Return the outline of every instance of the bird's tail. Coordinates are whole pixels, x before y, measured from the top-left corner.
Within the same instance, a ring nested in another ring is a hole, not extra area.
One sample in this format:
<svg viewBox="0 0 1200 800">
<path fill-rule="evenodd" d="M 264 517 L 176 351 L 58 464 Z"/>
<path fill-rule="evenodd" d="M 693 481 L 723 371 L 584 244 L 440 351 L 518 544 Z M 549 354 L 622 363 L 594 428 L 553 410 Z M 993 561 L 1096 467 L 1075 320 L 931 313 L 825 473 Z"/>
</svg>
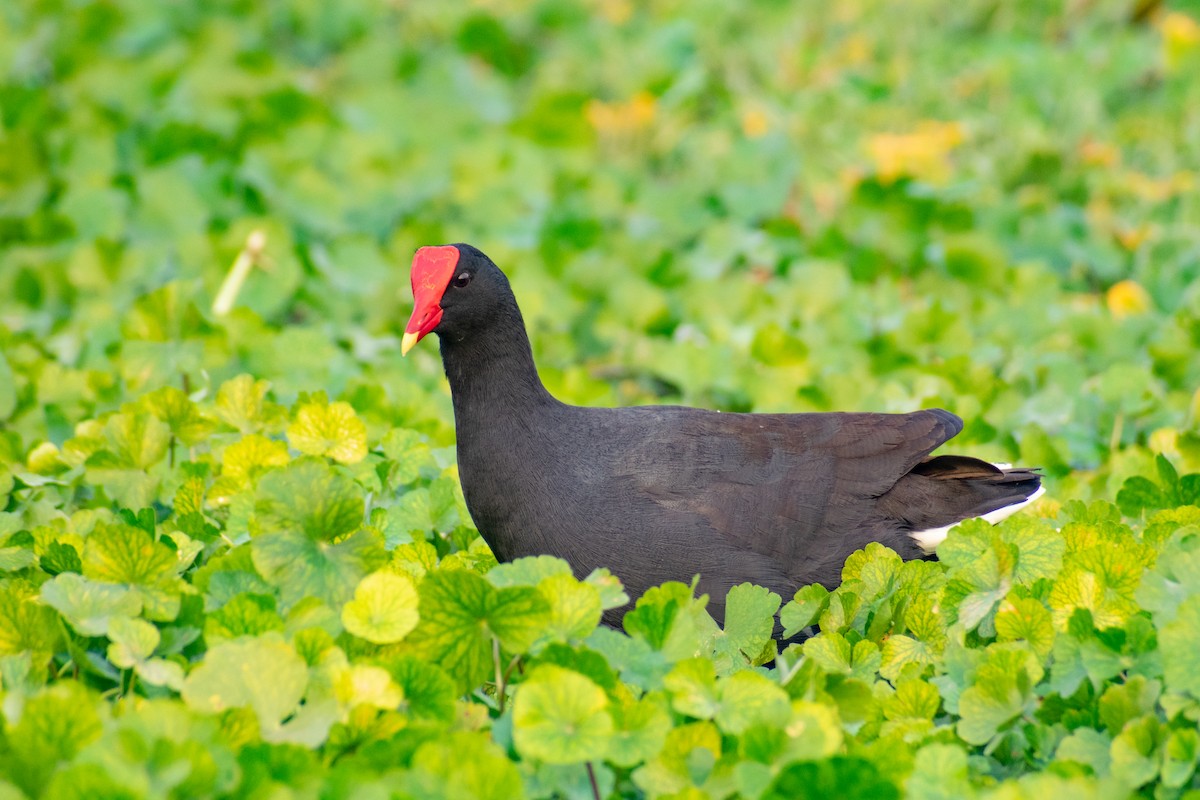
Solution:
<svg viewBox="0 0 1200 800">
<path fill-rule="evenodd" d="M 910 535 L 926 553 L 931 553 L 945 538 L 950 528 L 964 520 L 977 517 L 997 523 L 1038 499 L 1045 491 L 1041 484 L 1041 475 L 1034 469 L 1008 467 L 965 456 L 946 455 L 931 458 L 919 464 L 879 500 L 881 509 L 904 521 L 911 531 Z"/>
</svg>

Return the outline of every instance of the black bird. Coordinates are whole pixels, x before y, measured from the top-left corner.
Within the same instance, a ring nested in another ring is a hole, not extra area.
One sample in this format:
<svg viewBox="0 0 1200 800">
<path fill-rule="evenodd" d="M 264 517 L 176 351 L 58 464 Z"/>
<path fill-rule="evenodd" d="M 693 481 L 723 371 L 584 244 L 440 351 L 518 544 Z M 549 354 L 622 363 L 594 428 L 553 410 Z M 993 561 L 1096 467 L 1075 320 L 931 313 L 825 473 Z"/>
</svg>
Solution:
<svg viewBox="0 0 1200 800">
<path fill-rule="evenodd" d="M 571 406 L 555 399 L 540 382 L 521 314 L 506 276 L 486 255 L 468 244 L 422 247 L 414 256 L 411 277 L 415 306 L 401 344 L 404 355 L 426 334 L 436 332 L 453 398 L 461 485 L 474 523 L 500 561 L 544 553 L 564 558 L 580 578 L 598 566 L 611 568 L 633 598 L 668 579 L 689 582 L 697 572 L 713 616 L 723 625 L 725 596 L 730 587 L 748 581 L 770 588 L 786 600 L 809 582 L 836 587 L 845 558 L 874 540 L 909 559 L 928 555 L 954 523 L 980 515 L 995 522 L 1041 495 L 1040 476 L 1032 469 L 1007 469 L 972 457 L 929 454 L 962 430 L 962 420 L 945 410 L 932 409 L 903 414 L 859 413 L 747 414 L 671 406 L 599 408 Z M 605 622 L 618 625 L 625 609 L 606 612 Z"/>
</svg>

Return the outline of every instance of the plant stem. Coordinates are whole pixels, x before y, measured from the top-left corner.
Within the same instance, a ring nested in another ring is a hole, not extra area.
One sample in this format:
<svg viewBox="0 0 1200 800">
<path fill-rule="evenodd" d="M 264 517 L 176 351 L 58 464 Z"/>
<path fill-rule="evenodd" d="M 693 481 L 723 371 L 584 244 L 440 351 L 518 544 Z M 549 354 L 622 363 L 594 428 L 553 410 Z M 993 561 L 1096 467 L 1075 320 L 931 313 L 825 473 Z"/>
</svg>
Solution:
<svg viewBox="0 0 1200 800">
<path fill-rule="evenodd" d="M 589 761 L 585 763 L 594 799 L 595 800 L 601 800 L 601 797 L 595 773 L 592 763 Z"/>
<path fill-rule="evenodd" d="M 510 663 L 503 673 L 503 678 L 506 686 L 514 668 L 516 668 L 520 662 L 520 655 L 514 656 Z"/>
<path fill-rule="evenodd" d="M 499 712 L 503 715 L 505 708 L 505 674 L 502 670 L 500 655 L 500 644 L 498 639 L 493 635 L 493 657 L 495 672 L 495 679 L 497 695 L 497 700 Z"/>
</svg>

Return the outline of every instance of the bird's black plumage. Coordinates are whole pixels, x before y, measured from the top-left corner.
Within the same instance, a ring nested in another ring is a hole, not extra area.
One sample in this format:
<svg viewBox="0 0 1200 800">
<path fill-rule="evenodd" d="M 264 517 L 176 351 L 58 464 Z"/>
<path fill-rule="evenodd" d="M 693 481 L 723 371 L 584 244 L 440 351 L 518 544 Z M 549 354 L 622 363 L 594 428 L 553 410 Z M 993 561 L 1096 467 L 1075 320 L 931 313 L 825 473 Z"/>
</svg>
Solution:
<svg viewBox="0 0 1200 800">
<path fill-rule="evenodd" d="M 506 277 L 484 254 L 469 245 L 457 244 L 458 258 L 441 294 L 422 286 L 409 330 L 413 331 L 425 303 L 437 302 L 442 317 L 413 337 L 436 331 L 452 393 L 461 481 L 472 519 L 500 561 L 546 553 L 566 559 L 580 577 L 597 567 L 610 567 L 633 597 L 666 580 L 688 581 L 697 573 L 713 614 L 721 622 L 727 589 L 746 581 L 769 587 L 787 599 L 805 583 L 837 584 L 845 557 L 875 540 L 910 559 L 924 555 L 910 534 L 987 513 L 1027 500 L 1040 486 L 1040 476 L 1028 469 L 1003 470 L 972 457 L 929 455 L 963 428 L 959 417 L 938 409 L 902 414 L 853 413 L 735 414 L 680 407 L 587 408 L 564 404 L 550 395 L 538 377 L 522 318 Z M 617 609 L 605 618 L 615 624 L 623 612 Z M 450 248 L 432 248 L 454 260 Z M 414 260 L 414 293 L 420 287 Z"/>
</svg>

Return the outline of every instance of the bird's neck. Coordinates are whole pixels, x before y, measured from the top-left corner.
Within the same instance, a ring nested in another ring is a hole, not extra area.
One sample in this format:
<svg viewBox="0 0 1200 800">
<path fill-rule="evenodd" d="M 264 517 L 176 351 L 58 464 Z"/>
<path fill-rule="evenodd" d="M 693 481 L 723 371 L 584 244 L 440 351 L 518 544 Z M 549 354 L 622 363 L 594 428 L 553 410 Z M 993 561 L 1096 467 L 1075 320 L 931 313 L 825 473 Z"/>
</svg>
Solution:
<svg viewBox="0 0 1200 800">
<path fill-rule="evenodd" d="M 531 347 L 519 309 L 514 301 L 502 309 L 498 317 L 487 329 L 456 341 L 450 336 L 440 337 L 440 345 L 445 371 L 451 388 L 456 420 L 461 425 L 479 411 L 493 417 L 500 415 L 525 413 L 556 401 L 542 384 L 534 362 Z"/>
</svg>

